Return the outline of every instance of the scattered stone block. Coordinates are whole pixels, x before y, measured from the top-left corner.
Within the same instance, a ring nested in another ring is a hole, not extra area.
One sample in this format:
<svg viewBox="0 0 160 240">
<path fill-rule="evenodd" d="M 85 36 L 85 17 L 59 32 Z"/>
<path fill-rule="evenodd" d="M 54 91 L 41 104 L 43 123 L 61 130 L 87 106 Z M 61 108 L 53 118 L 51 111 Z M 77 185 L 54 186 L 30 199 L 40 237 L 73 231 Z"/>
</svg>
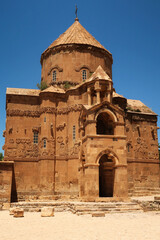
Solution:
<svg viewBox="0 0 160 240">
<path fill-rule="evenodd" d="M 92 213 L 92 217 L 105 217 L 105 213 L 101 212 L 101 213 L 96 212 L 98 213 Z"/>
<path fill-rule="evenodd" d="M 10 203 L 3 203 L 2 209 L 5 210 L 9 210 L 10 206 Z"/>
<path fill-rule="evenodd" d="M 54 208 L 50 207 L 43 207 L 41 210 L 41 217 L 53 217 L 54 215 Z"/>
<path fill-rule="evenodd" d="M 10 215 L 14 215 L 14 212 L 15 208 L 11 208 L 10 207 L 9 212 Z"/>
<path fill-rule="evenodd" d="M 14 217 L 24 217 L 24 210 L 21 208 L 15 208 L 14 211 Z"/>
</svg>

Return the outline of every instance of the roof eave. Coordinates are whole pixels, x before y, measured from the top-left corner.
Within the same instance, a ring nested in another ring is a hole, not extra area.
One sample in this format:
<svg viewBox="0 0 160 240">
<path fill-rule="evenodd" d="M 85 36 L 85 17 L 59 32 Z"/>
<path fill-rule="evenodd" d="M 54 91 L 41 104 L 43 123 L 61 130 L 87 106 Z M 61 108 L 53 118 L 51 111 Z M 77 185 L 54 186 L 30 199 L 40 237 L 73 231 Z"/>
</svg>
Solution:
<svg viewBox="0 0 160 240">
<path fill-rule="evenodd" d="M 112 60 L 112 65 L 113 63 L 113 59 L 112 55 L 107 49 L 98 47 L 93 45 L 86 44 L 74 43 L 68 43 L 66 44 L 62 44 L 51 47 L 48 47 L 41 55 L 40 63 L 42 64 L 43 59 L 46 55 L 55 50 L 55 51 L 59 50 L 64 47 L 65 47 L 69 46 L 67 47 L 80 46 L 84 46 L 82 47 L 86 46 L 88 48 L 93 47 L 91 48 L 99 50 L 105 53 L 110 56 L 110 57 Z"/>
</svg>

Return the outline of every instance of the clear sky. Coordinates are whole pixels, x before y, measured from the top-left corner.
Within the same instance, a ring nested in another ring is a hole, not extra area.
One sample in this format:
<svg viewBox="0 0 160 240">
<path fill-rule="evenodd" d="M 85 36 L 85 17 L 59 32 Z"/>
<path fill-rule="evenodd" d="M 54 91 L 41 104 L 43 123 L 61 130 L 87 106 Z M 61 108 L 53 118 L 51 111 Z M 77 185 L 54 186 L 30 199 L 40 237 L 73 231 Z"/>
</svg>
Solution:
<svg viewBox="0 0 160 240">
<path fill-rule="evenodd" d="M 160 116 L 160 0 L 75 0 L 62 0 L 58 1 L 52 0 L 26 0 L 5 0 L 7 1 L 0 0 L 0 101 L 0 153 L 5 139 L 1 136 L 5 128 L 5 119 L 6 115 L 5 108 L 5 93 L 7 87 L 16 88 L 29 88 L 34 89 L 41 78 L 41 70 L 40 59 L 41 53 L 73 23 L 75 18 L 75 3 L 78 7 L 78 17 L 81 24 L 107 49 L 113 54 L 113 80 L 116 91 L 127 98 L 140 100 Z M 160 129 L 159 131 L 159 143 L 160 141 Z M 160 127 L 160 120 L 158 124 Z"/>
</svg>

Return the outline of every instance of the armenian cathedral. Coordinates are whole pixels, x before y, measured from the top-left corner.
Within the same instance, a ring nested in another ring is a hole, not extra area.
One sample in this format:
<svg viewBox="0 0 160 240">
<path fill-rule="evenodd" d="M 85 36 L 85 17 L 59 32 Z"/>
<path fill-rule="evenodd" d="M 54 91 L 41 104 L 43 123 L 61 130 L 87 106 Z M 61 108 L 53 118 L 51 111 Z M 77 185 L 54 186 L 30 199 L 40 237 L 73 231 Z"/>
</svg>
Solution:
<svg viewBox="0 0 160 240">
<path fill-rule="evenodd" d="M 32 89 L 6 88 L 6 128 L 3 134 L 5 138 L 4 151 L 4 160 L 0 167 L 0 179 L 6 201 L 17 201 L 31 199 L 81 199 L 94 200 L 102 198 L 124 198 L 138 194 L 146 195 L 160 190 L 160 177 L 157 130 L 157 115 L 139 100 L 127 99 L 114 90 L 112 78 L 112 65 L 113 61 L 112 54 L 95 39 L 79 22 L 77 17 L 74 23 L 41 54 L 41 90 Z M 0 190 L 0 198 L 4 194 Z"/>
</svg>

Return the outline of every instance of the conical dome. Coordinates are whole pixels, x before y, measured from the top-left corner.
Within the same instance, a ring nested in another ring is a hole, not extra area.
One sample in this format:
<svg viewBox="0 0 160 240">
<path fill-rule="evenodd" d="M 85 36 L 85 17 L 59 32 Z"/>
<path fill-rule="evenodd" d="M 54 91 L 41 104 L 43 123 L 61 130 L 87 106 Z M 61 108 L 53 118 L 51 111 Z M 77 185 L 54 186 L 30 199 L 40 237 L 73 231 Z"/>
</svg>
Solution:
<svg viewBox="0 0 160 240">
<path fill-rule="evenodd" d="M 79 23 L 78 19 L 76 19 L 74 23 L 62 34 L 44 51 L 44 53 L 48 50 L 57 46 L 71 44 L 82 44 L 89 45 L 100 48 L 108 52 L 109 54 L 109 51 L 104 48 L 87 30 Z"/>
<path fill-rule="evenodd" d="M 63 82 L 69 82 L 69 84 L 74 85 L 78 84 L 88 79 L 97 68 L 100 65 L 108 75 L 112 79 L 112 64 L 113 60 L 112 58 L 112 54 L 103 47 L 79 22 L 77 18 L 74 23 L 62 34 L 42 53 L 41 58 L 42 70 L 41 79 L 49 85 L 60 85 L 65 83 Z"/>
<path fill-rule="evenodd" d="M 52 43 L 49 48 L 53 48 L 52 47 L 64 44 L 74 44 L 72 43 L 79 44 L 85 44 L 90 45 L 101 48 L 105 49 L 88 31 L 78 22 L 80 21 L 75 21 L 63 34 L 59 36 L 59 38 Z"/>
</svg>

